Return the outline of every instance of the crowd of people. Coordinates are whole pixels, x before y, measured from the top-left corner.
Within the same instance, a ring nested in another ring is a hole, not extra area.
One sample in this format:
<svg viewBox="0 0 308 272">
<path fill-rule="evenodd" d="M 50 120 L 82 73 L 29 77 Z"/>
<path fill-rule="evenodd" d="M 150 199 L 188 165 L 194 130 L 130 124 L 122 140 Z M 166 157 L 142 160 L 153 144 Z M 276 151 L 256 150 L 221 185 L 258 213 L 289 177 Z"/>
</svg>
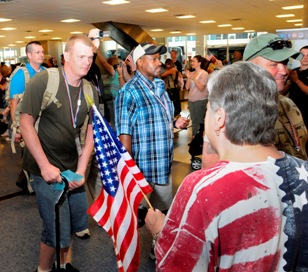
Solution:
<svg viewBox="0 0 308 272">
<path fill-rule="evenodd" d="M 308 92 L 307 72 L 308 68 L 308 45 L 295 52 L 289 42 L 274 34 L 263 34 L 252 39 L 246 47 L 243 56 L 240 51 L 235 51 L 230 65 L 219 60 L 214 56 L 195 55 L 187 60 L 184 70 L 175 50 L 170 50 L 170 56 L 163 64 L 160 59 L 168 50 L 166 46 L 141 43 L 133 51 L 130 58 L 122 60 L 114 56 L 106 60 L 99 49 L 100 43 L 98 29 L 92 29 L 88 35 L 74 35 L 67 41 L 60 68 L 52 57 L 44 68 L 44 47 L 37 41 L 32 42 L 25 46 L 28 62 L 7 81 L 13 71 L 3 64 L 0 71 L 0 82 L 2 117 L 10 117 L 16 129 L 11 138 L 16 142 L 24 142 L 22 173 L 29 174 L 28 184 L 16 183 L 26 191 L 33 188 L 43 225 L 37 272 L 55 270 L 54 258 L 56 243 L 54 210 L 49 203 L 55 203 L 60 193 L 53 187 L 62 180 L 60 173 L 68 169 L 81 176 L 80 180 L 73 179 L 69 184 L 69 194 L 62 207 L 60 267 L 64 271 L 79 271 L 66 261 L 72 233 L 83 239 L 89 238 L 87 187 L 95 200 L 99 195 L 102 185 L 96 160 L 93 154 L 93 133 L 90 110 L 84 94 L 89 94 L 115 131 L 121 142 L 133 158 L 154 191 L 148 196 L 152 209 L 144 199 L 140 205 L 148 210 L 145 220 L 147 229 L 154 236 L 150 258 L 156 261 L 156 271 L 216 271 L 221 269 L 227 271 L 308 271 L 308 217 L 307 110 L 306 103 Z M 182 183 L 174 198 L 172 190 L 172 172 L 174 128 L 186 130 L 191 120 L 193 139 L 202 124 L 204 128 L 204 139 L 202 159 L 203 168 L 187 176 Z M 48 85 L 49 68 L 54 68 L 59 81 L 55 99 L 49 107 L 41 112 L 45 91 Z M 188 102 L 190 118 L 181 117 L 180 91 L 184 89 L 188 90 Z M 300 60 L 300 67 L 289 72 L 286 66 L 290 58 Z M 107 72 L 103 77 L 97 63 Z M 9 97 L 4 99 L 9 84 Z M 20 111 L 20 121 L 15 120 Z M 39 127 L 34 127 L 39 117 Z"/>
</svg>

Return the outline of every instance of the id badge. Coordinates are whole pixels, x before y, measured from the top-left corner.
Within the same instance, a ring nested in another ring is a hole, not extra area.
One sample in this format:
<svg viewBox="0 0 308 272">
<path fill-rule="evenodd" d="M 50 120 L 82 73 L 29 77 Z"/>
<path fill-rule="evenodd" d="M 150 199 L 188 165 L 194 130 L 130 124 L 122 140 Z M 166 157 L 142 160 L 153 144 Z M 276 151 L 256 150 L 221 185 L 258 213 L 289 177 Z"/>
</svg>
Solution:
<svg viewBox="0 0 308 272">
<path fill-rule="evenodd" d="M 77 149 L 78 155 L 80 157 L 82 153 L 81 143 L 78 135 L 75 136 L 75 141 Z"/>
</svg>

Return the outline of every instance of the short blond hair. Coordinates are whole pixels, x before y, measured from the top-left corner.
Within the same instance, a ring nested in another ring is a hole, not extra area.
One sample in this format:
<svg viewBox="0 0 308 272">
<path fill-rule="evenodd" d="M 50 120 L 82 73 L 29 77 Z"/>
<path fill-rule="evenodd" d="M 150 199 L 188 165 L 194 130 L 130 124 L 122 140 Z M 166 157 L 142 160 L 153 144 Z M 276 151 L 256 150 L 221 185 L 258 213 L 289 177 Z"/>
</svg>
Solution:
<svg viewBox="0 0 308 272">
<path fill-rule="evenodd" d="M 80 42 L 85 45 L 91 47 L 92 47 L 92 41 L 86 35 L 82 34 L 78 34 L 70 37 L 67 41 L 65 47 L 65 52 L 68 52 L 72 49 L 76 42 Z"/>
</svg>

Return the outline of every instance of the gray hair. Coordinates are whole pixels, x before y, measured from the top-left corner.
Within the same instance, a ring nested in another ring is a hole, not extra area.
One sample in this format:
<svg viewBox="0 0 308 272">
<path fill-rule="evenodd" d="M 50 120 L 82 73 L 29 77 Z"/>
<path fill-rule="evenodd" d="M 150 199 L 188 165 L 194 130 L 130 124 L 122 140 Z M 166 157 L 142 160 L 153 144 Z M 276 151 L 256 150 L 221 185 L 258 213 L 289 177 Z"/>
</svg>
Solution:
<svg viewBox="0 0 308 272">
<path fill-rule="evenodd" d="M 234 144 L 240 145 L 247 144 L 253 145 L 257 144 L 268 145 L 274 143 L 275 137 L 274 127 L 278 114 L 278 105 L 277 107 L 278 96 L 276 83 L 271 74 L 264 69 L 250 62 L 237 62 L 229 66 L 224 67 L 223 69 L 212 74 L 207 85 L 209 92 L 209 101 L 212 111 L 215 112 L 219 108 L 223 108 L 226 113 L 226 137 Z"/>
</svg>

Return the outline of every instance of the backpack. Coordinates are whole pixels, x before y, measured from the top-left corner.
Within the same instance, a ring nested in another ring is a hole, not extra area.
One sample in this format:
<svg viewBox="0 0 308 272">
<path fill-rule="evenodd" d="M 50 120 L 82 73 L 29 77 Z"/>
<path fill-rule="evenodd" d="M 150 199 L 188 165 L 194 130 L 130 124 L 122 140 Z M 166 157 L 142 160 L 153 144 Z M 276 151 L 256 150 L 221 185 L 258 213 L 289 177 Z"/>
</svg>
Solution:
<svg viewBox="0 0 308 272">
<path fill-rule="evenodd" d="M 48 79 L 45 91 L 43 97 L 39 114 L 37 119 L 35 123 L 35 128 L 37 132 L 38 130 L 41 115 L 45 108 L 51 104 L 51 103 L 55 103 L 58 108 L 62 106 L 58 100 L 57 100 L 56 96 L 59 86 L 60 79 L 59 72 L 58 68 L 50 68 L 46 69 L 48 73 Z M 19 129 L 20 117 L 20 111 L 22 102 L 23 94 L 18 95 L 19 102 L 17 106 L 12 126 L 12 134 L 11 143 L 12 153 L 16 153 L 15 145 L 15 141 L 16 133 L 20 133 Z M 93 100 L 93 93 L 91 85 L 87 80 L 83 79 L 83 90 L 85 97 L 88 96 Z M 83 125 L 80 132 L 80 138 L 81 146 L 84 146 L 89 116 L 87 115 Z M 86 98 L 87 107 L 89 112 L 91 106 Z M 22 143 L 22 147 L 25 145 Z M 26 79 L 26 72 L 25 77 Z"/>
<path fill-rule="evenodd" d="M 30 79 L 30 75 L 28 69 L 24 66 L 18 66 L 20 67 L 16 67 L 12 74 L 10 76 L 8 82 L 8 87 L 5 94 L 5 100 L 8 101 L 10 100 L 10 83 L 13 77 L 19 70 L 23 70 L 25 78 L 25 84 L 24 89 L 25 89 L 27 84 Z M 13 99 L 19 99 L 20 96 L 22 96 L 22 94 L 20 95 L 14 95 Z"/>
</svg>

